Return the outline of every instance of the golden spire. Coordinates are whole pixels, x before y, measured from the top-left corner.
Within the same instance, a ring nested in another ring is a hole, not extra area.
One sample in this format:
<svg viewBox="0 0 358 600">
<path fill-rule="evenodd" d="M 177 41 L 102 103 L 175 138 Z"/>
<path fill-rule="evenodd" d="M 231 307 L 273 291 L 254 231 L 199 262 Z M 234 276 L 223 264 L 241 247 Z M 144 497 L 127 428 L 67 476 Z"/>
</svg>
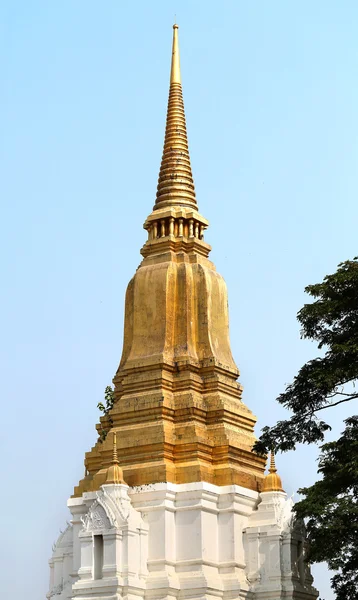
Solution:
<svg viewBox="0 0 358 600">
<path fill-rule="evenodd" d="M 116 434 L 117 433 L 113 432 L 113 452 L 112 463 L 110 467 L 108 468 L 107 473 L 106 484 L 124 484 L 122 468 L 120 468 L 117 454 L 116 441 Z"/>
<path fill-rule="evenodd" d="M 275 463 L 275 456 L 274 451 L 271 451 L 270 456 L 270 464 L 269 473 L 276 473 L 277 471 Z"/>
<path fill-rule="evenodd" d="M 253 453 L 255 417 L 241 400 L 242 386 L 237 381 L 239 373 L 230 349 L 228 305 L 226 284 L 208 258 L 210 247 L 202 237 L 208 223 L 197 211 L 187 140 L 180 76 L 178 41 L 178 26 L 174 25 L 169 100 L 163 157 L 160 171 L 156 206 L 143 224 L 149 235 L 141 251 L 144 258 L 127 288 L 125 304 L 124 337 L 121 361 L 114 379 L 116 401 L 111 412 L 111 431 L 104 444 L 100 438 L 85 458 L 90 475 L 75 487 L 76 498 L 88 491 L 96 491 L 105 483 L 116 483 L 122 480 L 114 439 L 112 464 L 112 436 L 114 429 L 120 441 L 120 464 L 125 474 L 125 481 L 130 487 L 165 482 L 180 484 L 203 481 L 222 486 L 235 484 L 253 490 L 261 489 L 264 477 L 266 458 Z M 97 427 L 99 435 L 108 424 L 108 419 L 103 419 Z"/>
<path fill-rule="evenodd" d="M 170 84 L 176 83 L 181 84 L 180 63 L 179 47 L 178 32 L 178 25 L 174 24 L 173 27 L 173 39 L 172 56 L 171 71 L 170 80 Z"/>
<path fill-rule="evenodd" d="M 156 202 L 153 210 L 173 206 L 186 206 L 197 210 L 195 191 L 190 162 L 181 82 L 178 31 L 178 24 L 173 24 L 173 39 L 170 84 L 165 137 L 163 153 L 158 182 Z"/>
<path fill-rule="evenodd" d="M 267 492 L 276 491 L 283 492 L 281 477 L 277 473 L 275 462 L 275 456 L 273 451 L 271 451 L 270 456 L 270 463 L 269 474 L 265 476 L 261 492 Z"/>
</svg>

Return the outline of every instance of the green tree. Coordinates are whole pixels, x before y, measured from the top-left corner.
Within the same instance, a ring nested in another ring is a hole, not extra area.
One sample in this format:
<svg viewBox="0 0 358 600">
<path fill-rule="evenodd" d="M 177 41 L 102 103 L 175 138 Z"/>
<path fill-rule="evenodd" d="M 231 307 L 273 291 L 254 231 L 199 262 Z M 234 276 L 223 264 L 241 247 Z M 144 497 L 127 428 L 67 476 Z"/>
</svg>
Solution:
<svg viewBox="0 0 358 600">
<path fill-rule="evenodd" d="M 111 417 L 110 412 L 114 405 L 115 400 L 114 395 L 114 389 L 110 386 L 106 386 L 104 394 L 104 402 L 99 402 L 96 407 L 102 412 L 104 416 L 104 421 L 102 418 L 101 420 L 99 432 L 99 441 L 103 442 L 105 440 L 109 430 L 113 422 Z"/>
<path fill-rule="evenodd" d="M 331 581 L 337 600 L 356 600 L 358 596 L 358 445 L 358 417 L 354 416 L 345 421 L 346 427 L 342 435 L 337 441 L 324 444 L 319 461 L 319 472 L 323 478 L 310 487 L 298 490 L 306 497 L 295 505 L 297 517 L 306 520 L 307 535 L 310 543 L 309 552 L 309 561 L 318 562 L 326 561 L 330 569 L 337 571 Z"/>
<path fill-rule="evenodd" d="M 331 428 L 328 422 L 322 418 L 322 412 L 341 403 L 352 402 L 358 398 L 356 387 L 358 379 L 358 256 L 352 260 L 339 264 L 336 272 L 325 277 L 322 283 L 308 286 L 304 289 L 314 300 L 303 307 L 297 315 L 301 326 L 301 337 L 315 341 L 324 354 L 306 363 L 299 371 L 293 381 L 278 398 L 278 402 L 292 412 L 291 418 L 278 422 L 274 427 L 265 427 L 254 449 L 259 453 L 265 453 L 271 448 L 282 451 L 294 449 L 297 443 L 313 443 L 322 442 L 327 431 Z M 323 444 L 319 461 L 319 472 L 322 478 L 312 486 L 298 491 L 305 497 L 295 505 L 297 517 L 305 519 L 310 547 L 308 558 L 313 562 L 327 561 L 329 567 L 338 572 L 331 580 L 338 600 L 358 600 L 358 416 L 351 416 L 345 423 L 345 429 L 337 441 Z M 326 420 L 333 411 L 324 413 Z"/>
</svg>

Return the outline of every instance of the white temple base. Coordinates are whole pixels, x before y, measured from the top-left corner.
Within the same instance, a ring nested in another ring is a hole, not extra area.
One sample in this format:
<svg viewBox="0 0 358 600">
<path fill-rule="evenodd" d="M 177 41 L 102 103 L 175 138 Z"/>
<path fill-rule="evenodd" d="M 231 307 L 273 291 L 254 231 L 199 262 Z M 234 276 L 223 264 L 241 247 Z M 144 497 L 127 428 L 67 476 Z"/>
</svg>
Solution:
<svg viewBox="0 0 358 600">
<path fill-rule="evenodd" d="M 291 501 L 281 492 L 268 492 L 261 494 L 235 485 L 220 487 L 203 482 L 187 484 L 160 483 L 131 488 L 125 485 L 104 485 L 99 492 L 86 493 L 80 498 L 72 498 L 67 502 L 73 517 L 72 524 L 59 541 L 50 562 L 51 576 L 49 598 L 56 600 L 132 600 L 141 598 L 157 600 L 205 600 L 224 599 L 276 600 L 283 599 L 311 600 L 317 597 L 308 568 L 303 560 L 304 532 L 292 527 Z"/>
</svg>

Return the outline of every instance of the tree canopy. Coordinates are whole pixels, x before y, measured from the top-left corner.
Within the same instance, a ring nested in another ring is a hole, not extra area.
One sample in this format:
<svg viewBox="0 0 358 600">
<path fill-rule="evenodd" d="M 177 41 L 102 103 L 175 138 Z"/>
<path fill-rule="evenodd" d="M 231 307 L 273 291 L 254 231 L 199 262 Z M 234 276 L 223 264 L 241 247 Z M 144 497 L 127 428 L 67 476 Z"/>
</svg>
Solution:
<svg viewBox="0 0 358 600">
<path fill-rule="evenodd" d="M 339 264 L 336 272 L 325 277 L 322 283 L 306 286 L 305 291 L 315 300 L 304 305 L 297 315 L 301 328 L 301 337 L 316 341 L 323 354 L 304 364 L 293 381 L 277 399 L 280 404 L 292 411 L 292 416 L 271 427 L 265 427 L 254 448 L 260 455 L 271 449 L 286 451 L 294 449 L 297 443 L 315 443 L 324 441 L 325 433 L 331 428 L 328 422 L 334 411 L 322 412 L 341 403 L 352 402 L 352 414 L 355 409 L 358 392 L 356 386 L 358 379 L 358 257 Z M 305 519 L 309 544 L 308 560 L 315 562 L 327 561 L 329 567 L 337 572 L 331 580 L 337 600 L 358 600 L 358 416 L 353 415 L 345 421 L 345 428 L 339 440 L 324 444 L 321 448 L 318 469 L 321 479 L 310 487 L 298 491 L 305 497 L 295 505 L 296 516 Z"/>
<path fill-rule="evenodd" d="M 297 443 L 308 443 L 324 441 L 324 432 L 330 429 L 330 425 L 317 414 L 326 409 L 358 398 L 358 391 L 355 387 L 358 379 L 358 256 L 352 260 L 340 263 L 335 274 L 326 276 L 322 283 L 306 286 L 305 291 L 316 300 L 306 305 L 299 311 L 297 317 L 302 327 L 300 337 L 317 341 L 319 349 L 325 349 L 325 354 L 304 364 L 292 382 L 277 399 L 280 404 L 293 412 L 292 418 L 279 422 L 274 427 L 265 427 L 254 449 L 260 453 L 265 453 L 272 448 L 283 451 L 294 449 Z"/>
<path fill-rule="evenodd" d="M 298 490 L 306 497 L 295 505 L 296 514 L 298 518 L 305 519 L 309 546 L 308 559 L 313 562 L 327 562 L 330 569 L 337 571 L 331 581 L 337 600 L 356 600 L 358 596 L 358 441 L 358 417 L 354 416 L 345 421 L 346 427 L 342 435 L 337 441 L 324 444 L 321 449 L 321 453 L 318 470 L 323 478 L 310 487 Z"/>
</svg>

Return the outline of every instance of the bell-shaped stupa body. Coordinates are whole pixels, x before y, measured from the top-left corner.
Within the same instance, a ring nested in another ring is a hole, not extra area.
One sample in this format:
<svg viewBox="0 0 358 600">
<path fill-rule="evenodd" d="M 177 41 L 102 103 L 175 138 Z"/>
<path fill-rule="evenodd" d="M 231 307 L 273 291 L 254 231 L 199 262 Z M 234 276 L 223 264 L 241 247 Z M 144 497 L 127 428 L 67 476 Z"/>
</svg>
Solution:
<svg viewBox="0 0 358 600">
<path fill-rule="evenodd" d="M 241 387 L 237 380 L 239 373 L 230 350 L 228 304 L 226 284 L 208 257 L 211 248 L 204 240 L 204 231 L 209 223 L 198 211 L 189 153 L 179 64 L 178 27 L 174 26 L 172 61 L 165 138 L 155 206 L 143 225 L 149 235 L 141 251 L 144 258 L 128 286 L 126 295 L 123 354 L 114 380 L 115 388 L 115 403 L 108 419 L 102 419 L 101 427 L 112 430 L 117 436 L 117 450 L 125 481 L 131 486 L 159 482 L 183 483 L 203 481 L 223 485 L 235 483 L 257 491 L 264 476 L 265 461 L 251 451 L 254 440 L 253 428 L 256 419 L 241 399 Z M 103 483 L 111 456 L 110 443 L 99 441 L 86 456 L 87 476 L 75 490 L 75 495 L 98 488 Z"/>
</svg>

